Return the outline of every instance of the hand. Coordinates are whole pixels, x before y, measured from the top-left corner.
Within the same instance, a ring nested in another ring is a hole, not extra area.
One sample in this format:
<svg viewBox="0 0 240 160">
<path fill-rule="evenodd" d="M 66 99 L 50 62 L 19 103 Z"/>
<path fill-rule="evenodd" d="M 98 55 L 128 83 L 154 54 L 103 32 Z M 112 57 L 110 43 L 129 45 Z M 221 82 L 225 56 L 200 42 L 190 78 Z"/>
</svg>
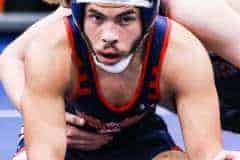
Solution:
<svg viewBox="0 0 240 160">
<path fill-rule="evenodd" d="M 221 151 L 214 159 L 215 160 L 240 160 L 240 152 L 236 151 L 231 151 L 223 150 L 225 151 Z"/>
<path fill-rule="evenodd" d="M 104 145 L 108 143 L 112 140 L 113 137 L 109 135 L 103 134 L 91 133 L 78 128 L 81 127 L 83 127 L 85 124 L 85 120 L 82 118 L 78 116 L 68 113 L 66 113 L 67 129 L 67 143 L 68 147 L 76 149 L 79 149 L 87 151 L 94 150 L 101 148 Z M 79 127 L 75 127 L 78 126 L 80 126 Z"/>
</svg>

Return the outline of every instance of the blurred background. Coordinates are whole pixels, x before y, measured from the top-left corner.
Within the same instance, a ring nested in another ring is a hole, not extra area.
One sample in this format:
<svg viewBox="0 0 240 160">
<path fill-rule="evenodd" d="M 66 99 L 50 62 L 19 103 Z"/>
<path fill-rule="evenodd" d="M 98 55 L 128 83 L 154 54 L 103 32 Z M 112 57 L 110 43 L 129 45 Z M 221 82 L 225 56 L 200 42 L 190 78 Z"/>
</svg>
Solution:
<svg viewBox="0 0 240 160">
<path fill-rule="evenodd" d="M 7 45 L 26 29 L 26 28 L 39 19 L 49 14 L 58 7 L 54 5 L 49 5 L 45 3 L 40 0 L 0 0 L 0 54 Z M 16 149 L 17 142 L 17 138 L 22 122 L 21 118 L 18 112 L 14 108 L 7 98 L 0 81 L 0 160 L 10 160 L 14 154 Z M 160 115 L 161 114 L 166 121 L 168 125 L 170 132 L 178 145 L 184 147 L 181 133 L 180 132 L 180 127 L 177 116 L 171 112 L 163 108 L 159 107 L 157 111 Z M 240 150 L 240 134 L 236 134 L 228 131 L 223 131 L 225 149 L 229 149 Z"/>
</svg>

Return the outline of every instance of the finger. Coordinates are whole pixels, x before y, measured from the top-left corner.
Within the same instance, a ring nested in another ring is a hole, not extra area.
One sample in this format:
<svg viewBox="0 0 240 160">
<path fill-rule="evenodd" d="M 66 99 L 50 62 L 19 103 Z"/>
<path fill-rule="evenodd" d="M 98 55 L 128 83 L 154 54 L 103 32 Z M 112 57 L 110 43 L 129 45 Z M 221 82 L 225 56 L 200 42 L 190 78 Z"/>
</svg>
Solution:
<svg viewBox="0 0 240 160">
<path fill-rule="evenodd" d="M 227 151 L 226 154 L 226 158 L 224 159 L 229 160 L 240 160 L 240 152 L 236 151 Z"/>
<path fill-rule="evenodd" d="M 95 141 L 100 140 L 112 140 L 113 138 L 113 137 L 109 135 L 97 134 L 88 132 L 70 125 L 67 125 L 67 137 L 69 137 L 77 139 L 83 139 Z"/>
<path fill-rule="evenodd" d="M 109 141 L 105 140 L 97 141 L 86 140 L 82 139 L 82 140 L 70 138 L 67 139 L 67 144 L 70 145 L 86 145 L 99 146 L 107 144 Z"/>
<path fill-rule="evenodd" d="M 67 144 L 69 148 L 79 149 L 84 150 L 94 150 L 98 149 L 107 144 L 107 142 L 103 142 L 105 143 L 101 142 L 102 143 L 89 141 L 82 140 L 80 141 L 81 140 L 68 139 Z"/>
<path fill-rule="evenodd" d="M 67 144 L 70 145 L 94 145 L 95 142 L 87 140 L 81 140 L 77 139 L 77 140 L 72 138 L 68 138 L 67 140 Z"/>
<path fill-rule="evenodd" d="M 99 149 L 103 146 L 98 146 L 84 145 L 69 145 L 68 147 L 70 148 L 77 149 L 85 151 L 90 151 Z"/>
<path fill-rule="evenodd" d="M 68 137 L 67 139 L 67 143 L 70 144 L 74 144 L 78 145 L 76 144 L 83 145 L 104 145 L 110 142 L 110 140 L 106 139 L 91 140 L 83 139 L 77 139 Z"/>
<path fill-rule="evenodd" d="M 80 126 L 81 127 L 85 125 L 85 120 L 83 118 L 67 112 L 65 114 L 66 122 L 70 124 Z"/>
</svg>

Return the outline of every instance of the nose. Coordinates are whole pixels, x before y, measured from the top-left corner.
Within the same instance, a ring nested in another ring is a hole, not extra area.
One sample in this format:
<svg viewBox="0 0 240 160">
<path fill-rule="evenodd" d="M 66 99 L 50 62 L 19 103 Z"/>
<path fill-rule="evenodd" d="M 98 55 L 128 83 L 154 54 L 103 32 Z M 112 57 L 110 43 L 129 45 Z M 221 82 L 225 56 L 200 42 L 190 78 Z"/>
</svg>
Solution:
<svg viewBox="0 0 240 160">
<path fill-rule="evenodd" d="M 118 42 L 119 40 L 119 30 L 117 26 L 111 22 L 110 22 L 104 26 L 103 25 L 102 35 L 102 39 L 101 37 L 102 42 L 109 44 L 114 44 Z"/>
</svg>

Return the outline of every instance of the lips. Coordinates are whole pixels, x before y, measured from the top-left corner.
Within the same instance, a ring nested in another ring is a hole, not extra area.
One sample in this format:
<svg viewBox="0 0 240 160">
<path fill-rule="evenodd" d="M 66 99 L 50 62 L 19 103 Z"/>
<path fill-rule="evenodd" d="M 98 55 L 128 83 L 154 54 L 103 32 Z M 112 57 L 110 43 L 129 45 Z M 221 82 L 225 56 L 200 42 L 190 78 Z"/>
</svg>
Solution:
<svg viewBox="0 0 240 160">
<path fill-rule="evenodd" d="M 109 65 L 113 65 L 117 63 L 121 60 L 122 56 L 118 54 L 114 53 L 106 52 L 97 52 L 96 55 L 98 61 L 104 64 Z"/>
</svg>

